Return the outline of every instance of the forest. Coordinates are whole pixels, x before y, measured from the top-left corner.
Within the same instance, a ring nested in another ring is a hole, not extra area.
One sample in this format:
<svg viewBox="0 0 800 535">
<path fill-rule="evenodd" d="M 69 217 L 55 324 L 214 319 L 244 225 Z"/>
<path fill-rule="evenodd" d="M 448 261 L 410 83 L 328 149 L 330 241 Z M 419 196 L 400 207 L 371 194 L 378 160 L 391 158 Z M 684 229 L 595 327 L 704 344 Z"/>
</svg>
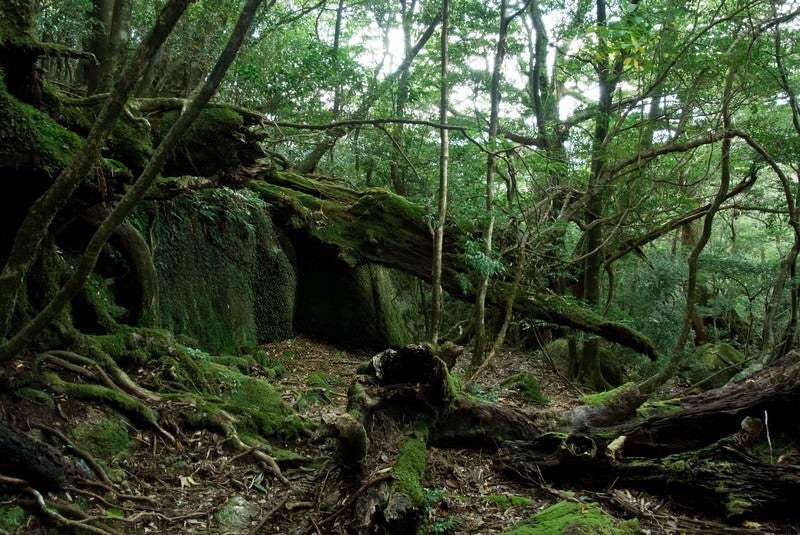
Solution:
<svg viewBox="0 0 800 535">
<path fill-rule="evenodd" d="M 800 2 L 794 0 L 0 0 L 0 529 L 0 533 L 425 534 L 800 534 L 800 419 L 800 343 L 798 339 L 800 215 Z"/>
</svg>

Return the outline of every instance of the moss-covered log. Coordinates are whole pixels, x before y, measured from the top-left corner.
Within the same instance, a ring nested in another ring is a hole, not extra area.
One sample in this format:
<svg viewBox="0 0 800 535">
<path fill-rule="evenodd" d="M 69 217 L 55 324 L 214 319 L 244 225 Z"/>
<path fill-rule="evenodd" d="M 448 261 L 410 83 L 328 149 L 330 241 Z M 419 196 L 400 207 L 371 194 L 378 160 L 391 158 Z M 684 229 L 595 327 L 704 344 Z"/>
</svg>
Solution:
<svg viewBox="0 0 800 535">
<path fill-rule="evenodd" d="M 433 234 L 422 209 L 403 198 L 383 189 L 354 190 L 332 180 L 280 171 L 268 166 L 257 166 L 249 170 L 252 179 L 247 186 L 257 192 L 270 204 L 275 220 L 291 231 L 308 234 L 323 244 L 336 248 L 340 257 L 351 264 L 374 263 L 400 270 L 429 281 L 432 273 Z M 591 333 L 632 348 L 652 358 L 656 358 L 656 350 L 646 337 L 621 324 L 609 321 L 575 302 L 558 295 L 529 293 L 519 295 L 515 302 L 515 310 L 527 317 Z M 443 254 L 443 285 L 453 296 L 470 298 L 458 282 L 469 274 L 462 245 L 464 236 L 456 228 L 447 231 Z M 510 290 L 509 285 L 497 281 L 486 300 L 492 304 L 503 307 Z"/>
</svg>

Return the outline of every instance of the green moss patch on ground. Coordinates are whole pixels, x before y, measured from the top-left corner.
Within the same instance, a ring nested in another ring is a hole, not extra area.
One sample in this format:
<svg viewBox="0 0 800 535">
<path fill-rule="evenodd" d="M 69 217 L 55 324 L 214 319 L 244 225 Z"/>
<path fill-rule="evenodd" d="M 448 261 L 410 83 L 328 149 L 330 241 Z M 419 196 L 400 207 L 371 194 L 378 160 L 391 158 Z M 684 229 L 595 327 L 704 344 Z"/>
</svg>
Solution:
<svg viewBox="0 0 800 535">
<path fill-rule="evenodd" d="M 502 533 L 506 535 L 634 535 L 640 532 L 637 520 L 622 522 L 618 521 L 608 516 L 594 503 L 582 503 L 562 501 L 551 506 L 511 529 Z"/>
</svg>

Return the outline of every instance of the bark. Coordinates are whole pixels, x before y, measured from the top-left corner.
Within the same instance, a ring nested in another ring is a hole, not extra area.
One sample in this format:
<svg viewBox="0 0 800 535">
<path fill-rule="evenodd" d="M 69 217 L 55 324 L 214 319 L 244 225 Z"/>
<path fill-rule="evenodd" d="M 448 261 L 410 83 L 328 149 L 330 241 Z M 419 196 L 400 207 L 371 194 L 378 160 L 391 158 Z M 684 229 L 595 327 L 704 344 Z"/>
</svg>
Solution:
<svg viewBox="0 0 800 535">
<path fill-rule="evenodd" d="M 71 476 L 77 476 L 92 479 L 96 477 L 87 469 L 82 469 L 80 464 L 65 456 L 59 449 L 0 423 L 0 471 L 3 475 L 21 479 L 38 488 L 52 490 L 61 488 Z"/>
<path fill-rule="evenodd" d="M 668 496 L 690 509 L 712 511 L 734 522 L 744 518 L 796 518 L 794 490 L 800 481 L 800 468 L 789 458 L 764 458 L 767 442 L 763 417 L 769 415 L 770 432 L 792 442 L 800 434 L 794 413 L 800 398 L 800 355 L 792 354 L 775 366 L 763 370 L 745 380 L 697 395 L 642 406 L 645 397 L 631 387 L 603 406 L 584 406 L 556 415 L 547 410 L 528 412 L 502 404 L 475 403 L 450 389 L 445 366 L 430 346 L 409 346 L 375 355 L 371 365 L 349 390 L 349 408 L 359 415 L 364 429 L 371 430 L 369 456 L 385 455 L 385 444 L 396 443 L 396 437 L 382 435 L 425 426 L 425 445 L 441 448 L 475 448 L 493 451 L 494 468 L 540 485 L 542 480 L 600 491 L 614 488 L 637 488 Z M 373 505 L 389 509 L 389 492 L 371 495 Z M 371 520 L 381 523 L 386 520 L 375 514 Z M 414 517 L 405 509 L 405 519 Z"/>
<path fill-rule="evenodd" d="M 16 302 L 25 275 L 39 254 L 41 244 L 58 212 L 65 206 L 95 161 L 125 104 L 131 95 L 134 85 L 161 44 L 165 40 L 188 5 L 189 0 L 173 0 L 164 6 L 153 28 L 140 46 L 118 81 L 112 94 L 106 101 L 86 140 L 85 146 L 72 163 L 60 173 L 51 187 L 34 202 L 19 229 L 5 265 L 0 273 L 0 338 L 7 337 Z"/>
<path fill-rule="evenodd" d="M 93 270 L 102 249 L 106 242 L 125 218 L 145 196 L 163 167 L 173 148 L 216 91 L 230 65 L 233 61 L 249 29 L 256 11 L 263 0 L 248 0 L 245 5 L 226 45 L 212 71 L 204 83 L 187 103 L 183 111 L 154 152 L 147 166 L 135 183 L 114 208 L 92 237 L 77 267 L 69 279 L 54 298 L 40 313 L 9 340 L 4 346 L 0 346 L 0 362 L 9 358 L 19 351 L 37 334 L 47 326 L 83 286 Z"/>
<path fill-rule="evenodd" d="M 104 91 L 105 73 L 111 57 L 110 32 L 114 10 L 114 0 L 93 0 L 91 18 L 88 22 L 91 27 L 91 33 L 86 46 L 96 59 L 95 61 L 87 61 L 84 65 L 84 75 L 88 94 L 92 95 Z"/>
<path fill-rule="evenodd" d="M 39 55 L 34 37 L 33 12 L 33 1 L 9 2 L 5 1 L 0 4 L 0 65 L 4 73 L 4 81 L 9 93 L 22 101 L 38 105 L 41 97 L 41 80 L 37 80 L 35 64 Z"/>
</svg>

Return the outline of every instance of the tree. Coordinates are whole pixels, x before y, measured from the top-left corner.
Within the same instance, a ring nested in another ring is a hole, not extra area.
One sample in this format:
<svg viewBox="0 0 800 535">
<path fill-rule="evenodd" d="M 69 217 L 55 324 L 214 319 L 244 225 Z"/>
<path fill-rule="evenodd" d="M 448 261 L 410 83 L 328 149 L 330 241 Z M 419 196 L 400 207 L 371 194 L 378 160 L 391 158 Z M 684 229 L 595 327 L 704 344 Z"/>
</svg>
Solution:
<svg viewBox="0 0 800 535">
<path fill-rule="evenodd" d="M 442 281 L 442 269 L 444 233 L 447 220 L 448 172 L 449 156 L 449 131 L 443 127 L 440 132 L 439 186 L 438 191 L 438 205 L 436 226 L 434 230 L 433 265 L 432 285 L 433 290 L 430 339 L 435 345 L 438 341 L 441 325 L 443 304 Z M 441 125 L 447 125 L 448 119 L 449 91 L 448 74 L 449 0 L 443 0 L 442 5 L 441 54 L 441 74 L 440 78 L 441 90 L 439 113 L 439 121 Z"/>
</svg>

